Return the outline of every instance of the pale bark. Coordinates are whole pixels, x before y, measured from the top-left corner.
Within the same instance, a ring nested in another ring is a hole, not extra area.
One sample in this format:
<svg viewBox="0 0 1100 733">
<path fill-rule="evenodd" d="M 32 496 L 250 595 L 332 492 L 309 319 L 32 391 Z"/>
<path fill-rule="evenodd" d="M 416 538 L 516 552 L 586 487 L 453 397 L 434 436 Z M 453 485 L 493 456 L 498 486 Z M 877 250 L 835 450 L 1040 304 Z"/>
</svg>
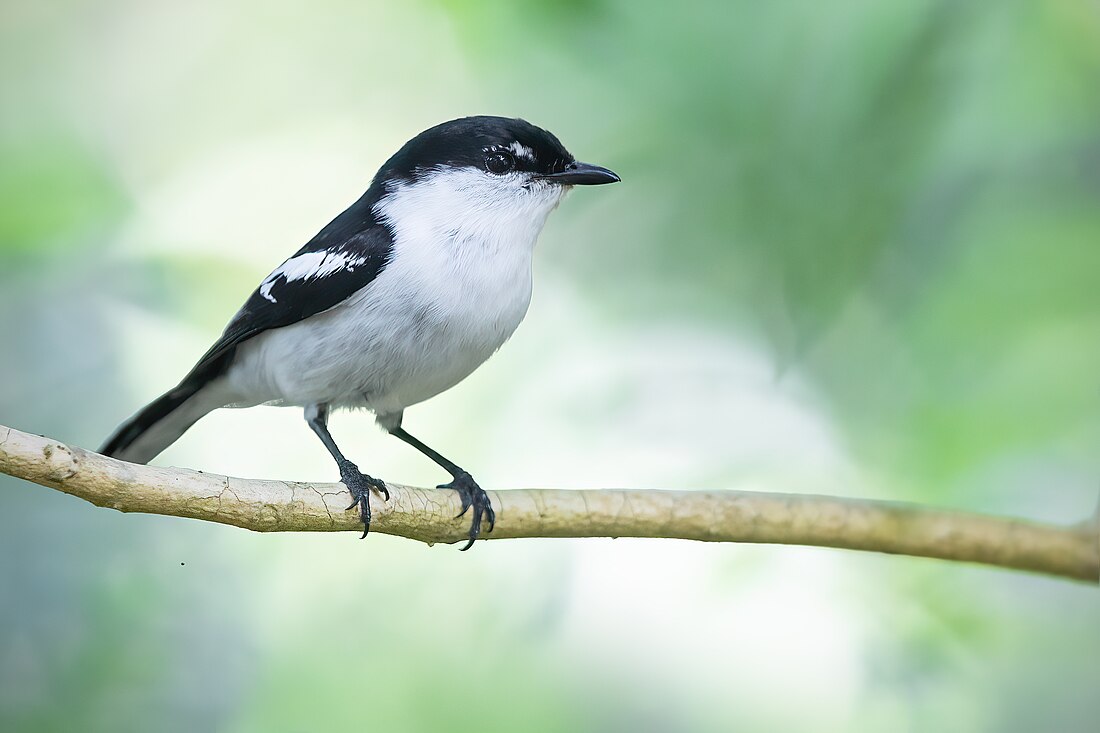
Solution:
<svg viewBox="0 0 1100 733">
<path fill-rule="evenodd" d="M 581 490 L 519 489 L 489 492 L 497 513 L 497 527 L 486 539 L 533 537 L 640 537 L 825 546 L 980 563 L 1100 583 L 1100 517 L 1070 527 L 894 503 L 819 496 L 732 491 Z M 0 426 L 0 472 L 68 493 L 102 507 L 207 520 L 258 531 L 332 531 L 361 529 L 356 512 L 346 510 L 351 498 L 342 484 L 240 479 L 189 470 L 135 465 Z M 469 518 L 454 519 L 460 505 L 454 492 L 389 484 L 391 500 L 371 499 L 374 519 L 370 530 L 431 543 L 464 540 Z"/>
</svg>

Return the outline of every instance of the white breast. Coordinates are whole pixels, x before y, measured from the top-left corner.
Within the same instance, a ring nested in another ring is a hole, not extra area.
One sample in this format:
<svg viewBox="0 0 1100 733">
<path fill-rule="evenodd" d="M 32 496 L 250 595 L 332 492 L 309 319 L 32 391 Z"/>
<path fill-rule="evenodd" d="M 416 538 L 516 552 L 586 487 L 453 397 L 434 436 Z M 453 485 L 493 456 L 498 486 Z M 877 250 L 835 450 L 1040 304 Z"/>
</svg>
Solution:
<svg viewBox="0 0 1100 733">
<path fill-rule="evenodd" d="M 337 406 L 366 406 L 380 415 L 393 414 L 446 390 L 470 374 L 509 338 L 525 315 L 531 296 L 531 266 L 533 247 L 547 217 L 561 198 L 560 187 L 540 186 L 523 189 L 515 180 L 468 169 L 443 171 L 421 181 L 396 188 L 380 200 L 375 212 L 392 227 L 395 237 L 392 258 L 373 283 L 341 305 L 294 325 L 264 333 L 243 345 L 230 376 L 241 393 L 252 395 L 248 401 L 272 401 L 302 405 L 325 401 Z"/>
</svg>

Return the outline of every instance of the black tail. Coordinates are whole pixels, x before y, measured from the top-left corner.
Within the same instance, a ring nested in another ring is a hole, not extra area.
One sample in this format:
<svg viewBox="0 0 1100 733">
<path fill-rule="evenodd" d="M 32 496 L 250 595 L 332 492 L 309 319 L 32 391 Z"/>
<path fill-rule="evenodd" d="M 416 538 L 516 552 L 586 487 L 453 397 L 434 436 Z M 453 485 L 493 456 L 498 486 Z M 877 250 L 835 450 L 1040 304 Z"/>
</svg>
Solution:
<svg viewBox="0 0 1100 733">
<path fill-rule="evenodd" d="M 226 391 L 224 380 L 217 379 L 228 360 L 224 358 L 213 364 L 200 364 L 175 388 L 148 405 L 119 427 L 99 451 L 101 454 L 136 463 L 147 463 L 183 435 L 195 422 L 208 413 L 235 401 Z"/>
<path fill-rule="evenodd" d="M 153 428 L 153 426 L 167 418 L 198 392 L 198 388 L 187 385 L 180 385 L 148 405 L 127 421 L 121 425 L 100 449 L 99 453 L 107 456 L 118 457 L 134 462 L 145 463 L 156 455 L 138 461 L 134 456 L 127 457 L 123 454 L 135 452 L 129 450 L 139 438 Z"/>
</svg>

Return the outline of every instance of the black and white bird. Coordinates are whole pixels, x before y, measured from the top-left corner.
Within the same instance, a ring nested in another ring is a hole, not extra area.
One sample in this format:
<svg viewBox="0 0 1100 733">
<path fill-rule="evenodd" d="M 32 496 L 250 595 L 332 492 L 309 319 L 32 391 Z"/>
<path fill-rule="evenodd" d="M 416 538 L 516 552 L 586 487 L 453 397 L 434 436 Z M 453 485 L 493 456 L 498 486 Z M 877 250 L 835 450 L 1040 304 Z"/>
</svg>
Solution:
<svg viewBox="0 0 1100 733">
<path fill-rule="evenodd" d="M 459 492 L 463 512 L 474 509 L 466 549 L 479 537 L 483 516 L 491 532 L 496 517 L 489 499 L 469 473 L 401 428 L 403 411 L 456 385 L 499 349 L 522 321 L 532 296 L 532 250 L 548 216 L 572 186 L 614 183 L 620 178 L 606 168 L 576 161 L 554 135 L 521 119 L 481 116 L 448 121 L 416 135 L 382 166 L 363 195 L 261 282 L 215 343 L 176 387 L 154 401 L 117 429 L 99 452 L 136 463 L 148 463 L 206 414 L 218 408 L 272 404 L 304 407 L 305 419 L 333 457 L 367 531 L 370 521 L 369 491 L 390 498 L 384 482 L 362 472 L 339 448 L 326 427 L 329 412 L 337 408 L 367 408 L 381 427 L 423 453 L 449 473 L 453 480 L 439 487 Z"/>
</svg>

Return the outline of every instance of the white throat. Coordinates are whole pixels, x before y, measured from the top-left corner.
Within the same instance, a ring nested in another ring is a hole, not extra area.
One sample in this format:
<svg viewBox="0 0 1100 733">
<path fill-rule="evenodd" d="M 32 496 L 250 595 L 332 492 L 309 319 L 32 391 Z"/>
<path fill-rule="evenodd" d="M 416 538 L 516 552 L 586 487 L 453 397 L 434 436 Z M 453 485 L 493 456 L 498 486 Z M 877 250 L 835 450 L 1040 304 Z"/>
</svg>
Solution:
<svg viewBox="0 0 1100 733">
<path fill-rule="evenodd" d="M 375 214 L 392 228 L 394 239 L 392 254 L 377 283 L 364 290 L 363 312 L 386 322 L 393 333 L 391 341 L 402 356 L 394 361 L 394 385 L 388 398 L 371 401 L 371 408 L 380 414 L 394 413 L 456 384 L 492 354 L 509 338 L 526 314 L 532 291 L 532 256 L 535 242 L 548 216 L 563 196 L 562 186 L 536 182 L 524 188 L 520 174 L 497 176 L 471 169 L 446 169 L 429 174 L 414 182 L 394 185 L 375 205 Z"/>
<path fill-rule="evenodd" d="M 397 248 L 404 242 L 416 241 L 439 246 L 474 250 L 467 253 L 473 257 L 479 249 L 486 254 L 501 250 L 525 250 L 529 256 L 550 212 L 559 204 L 565 189 L 561 186 L 538 182 L 525 184 L 519 173 L 498 176 L 472 168 L 445 168 L 429 172 L 416 182 L 395 184 L 375 206 L 375 213 L 394 230 Z"/>
</svg>

